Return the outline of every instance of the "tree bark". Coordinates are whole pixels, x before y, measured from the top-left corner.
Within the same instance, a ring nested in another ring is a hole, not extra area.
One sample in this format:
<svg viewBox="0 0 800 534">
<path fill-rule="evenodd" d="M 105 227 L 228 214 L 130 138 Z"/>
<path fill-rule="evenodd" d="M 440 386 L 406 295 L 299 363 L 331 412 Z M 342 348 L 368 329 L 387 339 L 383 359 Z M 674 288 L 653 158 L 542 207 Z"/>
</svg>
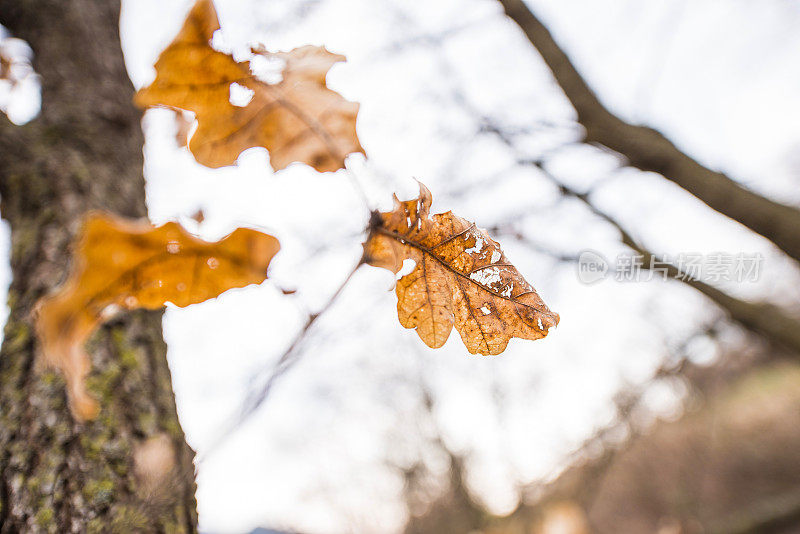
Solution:
<svg viewBox="0 0 800 534">
<path fill-rule="evenodd" d="M 8 298 L 10 313 L 0 354 L 0 532 L 195 532 L 197 524 L 192 450 L 187 445 L 178 420 L 161 328 L 161 312 L 140 311 L 120 317 L 102 327 L 89 343 L 94 365 L 89 388 L 101 403 L 99 418 L 83 425 L 75 422 L 69 412 L 63 380 L 55 372 L 39 368 L 36 355 L 39 348 L 32 322 L 35 302 L 64 280 L 69 261 L 69 247 L 87 210 L 102 209 L 130 217 L 145 217 L 141 115 L 132 105 L 133 88 L 125 70 L 119 39 L 119 2 L 98 0 L 0 0 L 0 23 L 31 45 L 35 54 L 34 67 L 42 78 L 42 113 L 35 121 L 17 128 L 0 115 L 0 212 L 11 228 L 11 265 L 13 276 Z"/>
<path fill-rule="evenodd" d="M 556 81 L 577 112 L 579 122 L 585 129 L 585 141 L 599 143 L 623 155 L 633 167 L 658 173 L 684 189 L 715 210 L 729 217 L 769 240 L 795 260 L 800 262 L 800 209 L 773 201 L 748 190 L 724 174 L 707 168 L 679 149 L 659 132 L 651 128 L 627 123 L 612 113 L 601 103 L 547 29 L 525 4 L 524 0 L 499 0 L 508 16 L 522 29 L 529 41 L 540 54 L 552 72 Z"/>
</svg>

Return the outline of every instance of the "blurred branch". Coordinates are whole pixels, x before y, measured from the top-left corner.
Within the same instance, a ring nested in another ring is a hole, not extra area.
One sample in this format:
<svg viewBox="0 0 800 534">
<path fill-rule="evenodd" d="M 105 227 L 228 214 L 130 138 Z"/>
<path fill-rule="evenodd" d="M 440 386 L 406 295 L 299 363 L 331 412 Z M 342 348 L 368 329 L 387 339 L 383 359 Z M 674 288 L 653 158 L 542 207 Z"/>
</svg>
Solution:
<svg viewBox="0 0 800 534">
<path fill-rule="evenodd" d="M 260 387 L 249 392 L 239 416 L 214 440 L 205 452 L 203 457 L 197 463 L 209 456 L 246 422 L 263 404 L 267 399 L 276 381 L 294 365 L 298 362 L 303 353 L 297 350 L 306 338 L 315 322 L 330 309 L 364 261 L 360 260 L 328 300 L 317 312 L 309 313 L 303 325 L 287 348 L 274 365 Z"/>
<path fill-rule="evenodd" d="M 533 240 L 520 231 L 508 225 L 496 225 L 485 228 L 491 235 L 507 236 L 517 241 L 533 251 L 540 253 L 551 258 L 560 263 L 577 263 L 579 260 L 579 255 L 560 252 Z"/>
<path fill-rule="evenodd" d="M 437 32 L 420 33 L 416 35 L 408 36 L 384 45 L 371 52 L 365 61 L 372 61 L 385 60 L 386 56 L 399 53 L 415 47 L 436 47 L 440 46 L 449 38 L 472 28 L 481 28 L 488 22 L 484 16 Z"/>
<path fill-rule="evenodd" d="M 686 378 L 684 373 L 689 361 L 685 355 L 681 355 L 677 360 L 667 361 L 656 369 L 648 380 L 642 384 L 625 387 L 614 396 L 615 415 L 609 423 L 594 431 L 567 459 L 566 464 L 574 468 L 579 476 L 560 476 L 544 490 L 544 499 L 540 498 L 540 502 L 570 498 L 579 501 L 584 510 L 590 510 L 601 489 L 607 473 L 618 457 L 623 453 L 645 432 L 646 428 L 637 417 L 641 412 L 645 395 L 656 382 L 672 378 Z M 527 512 L 526 508 L 538 506 L 521 502 L 517 514 L 523 514 Z M 712 326 L 704 329 L 703 334 L 713 330 Z"/>
<path fill-rule="evenodd" d="M 783 532 L 788 532 L 788 527 L 796 527 L 800 522 L 800 490 L 794 492 L 774 497 L 758 503 L 753 506 L 733 515 L 717 525 L 713 525 L 707 530 L 711 534 L 765 534 Z"/>
<path fill-rule="evenodd" d="M 788 347 L 796 356 L 800 358 L 800 320 L 789 315 L 777 306 L 767 303 L 745 301 L 734 297 L 689 275 L 663 259 L 654 254 L 636 240 L 624 226 L 613 217 L 597 207 L 592 201 L 589 193 L 582 193 L 568 186 L 548 171 L 543 160 L 526 158 L 520 154 L 515 145 L 513 137 L 490 118 L 478 113 L 461 94 L 456 92 L 453 99 L 478 118 L 482 131 L 493 133 L 515 153 L 519 164 L 535 167 L 566 196 L 579 200 L 594 214 L 614 227 L 620 234 L 621 242 L 633 250 L 641 257 L 643 269 L 657 264 L 660 269 L 666 269 L 666 276 L 686 284 L 699 291 L 728 313 L 731 318 L 749 330 L 781 346 Z M 570 260 L 569 256 L 557 254 L 555 259 Z"/>
<path fill-rule="evenodd" d="M 449 475 L 445 491 L 432 501 L 427 503 L 425 512 L 418 515 L 412 514 L 404 530 L 405 534 L 422 534 L 446 532 L 476 532 L 484 530 L 489 514 L 481 503 L 475 499 L 467 485 L 467 457 L 454 451 L 444 440 L 434 412 L 435 403 L 432 392 L 421 376 L 419 386 L 422 397 L 422 414 L 431 425 L 430 444 L 447 458 Z M 424 464 L 416 464 L 403 472 L 406 482 L 406 503 L 412 513 L 414 487 L 421 479 L 421 471 L 425 469 Z"/>
<path fill-rule="evenodd" d="M 702 293 L 728 313 L 731 318 L 749 330 L 783 346 L 788 347 L 796 356 L 800 356 L 800 321 L 786 313 L 778 307 L 769 303 L 743 301 L 689 275 L 674 265 L 654 254 L 641 244 L 614 218 L 594 205 L 588 194 L 578 192 L 561 182 L 547 171 L 543 163 L 537 160 L 528 160 L 520 162 L 534 166 L 541 171 L 560 188 L 563 194 L 579 200 L 587 206 L 590 211 L 614 227 L 620 234 L 621 242 L 637 253 L 642 258 L 642 267 L 647 268 L 656 265 L 666 270 L 666 276 L 686 284 Z"/>
<path fill-rule="evenodd" d="M 618 475 L 631 467 L 624 459 L 635 447 L 647 442 L 647 435 L 660 425 L 650 417 L 640 417 L 651 413 L 646 403 L 646 395 L 652 386 L 664 380 L 679 379 L 698 395 L 719 394 L 719 390 L 709 390 L 708 376 L 713 376 L 720 380 L 712 388 L 731 384 L 731 360 L 727 358 L 720 360 L 709 367 L 695 365 L 686 351 L 691 342 L 699 336 L 716 336 L 721 322 L 716 320 L 688 336 L 670 352 L 664 363 L 652 373 L 646 382 L 622 388 L 614 399 L 616 413 L 609 423 L 599 428 L 563 461 L 568 466 L 551 482 L 533 484 L 524 488 L 528 499 L 523 499 L 511 516 L 523 519 L 534 517 L 552 503 L 574 501 L 588 513 L 614 490 L 608 487 L 619 484 L 619 477 L 616 482 L 608 481 L 615 469 Z M 737 515 L 728 516 L 724 522 L 707 531 L 712 533 L 741 534 L 773 532 L 772 527 L 796 524 L 800 510 L 800 494 L 793 493 L 768 500 Z M 735 372 L 736 377 L 746 372 L 747 367 Z M 683 401 L 691 399 L 694 395 L 687 395 Z M 592 517 L 586 519 L 591 523 Z"/>
<path fill-rule="evenodd" d="M 769 240 L 795 260 L 800 261 L 800 210 L 771 200 L 746 189 L 724 174 L 708 169 L 682 151 L 655 129 L 627 123 L 609 111 L 600 101 L 581 76 L 566 54 L 555 41 L 548 30 L 526 5 L 524 0 L 499 0 L 508 16 L 517 23 L 553 73 L 555 79 L 577 112 L 578 120 L 585 128 L 585 142 L 599 143 L 625 156 L 630 165 L 639 169 L 658 173 L 689 192 L 715 210 L 733 219 Z"/>
<path fill-rule="evenodd" d="M 286 12 L 277 17 L 272 13 L 268 16 L 263 16 L 257 13 L 255 14 L 256 20 L 269 21 L 262 24 L 262 29 L 265 34 L 274 34 L 296 25 L 298 20 L 304 20 L 310 18 L 315 10 L 319 8 L 321 4 L 321 0 L 301 0 L 303 1 L 287 3 L 288 7 Z"/>
</svg>

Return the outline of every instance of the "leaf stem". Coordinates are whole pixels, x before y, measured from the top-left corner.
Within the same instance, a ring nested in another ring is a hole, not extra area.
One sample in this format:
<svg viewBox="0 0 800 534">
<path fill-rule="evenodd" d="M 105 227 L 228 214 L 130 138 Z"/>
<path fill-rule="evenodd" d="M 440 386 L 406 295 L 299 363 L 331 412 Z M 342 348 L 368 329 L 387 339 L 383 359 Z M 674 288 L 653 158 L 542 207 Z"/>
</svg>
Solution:
<svg viewBox="0 0 800 534">
<path fill-rule="evenodd" d="M 359 195 L 361 199 L 363 204 L 370 213 L 373 211 L 371 204 L 364 188 L 352 168 L 352 165 L 348 165 L 348 161 L 345 161 L 345 172 L 353 185 L 353 187 Z"/>
</svg>

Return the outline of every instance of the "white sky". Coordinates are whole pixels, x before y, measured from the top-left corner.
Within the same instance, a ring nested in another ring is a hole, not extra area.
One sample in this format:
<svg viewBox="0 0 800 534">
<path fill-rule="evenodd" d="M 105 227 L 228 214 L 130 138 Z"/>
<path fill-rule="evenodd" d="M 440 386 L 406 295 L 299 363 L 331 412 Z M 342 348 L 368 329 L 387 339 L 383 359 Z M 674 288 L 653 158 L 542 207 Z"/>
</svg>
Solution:
<svg viewBox="0 0 800 534">
<path fill-rule="evenodd" d="M 435 352 L 398 324 L 390 272 L 363 267 L 334 307 L 320 320 L 303 346 L 303 360 L 280 381 L 260 413 L 209 457 L 205 453 L 243 401 L 252 377 L 278 358 L 306 316 L 325 301 L 358 259 L 366 211 L 343 173 L 320 175 L 299 164 L 273 175 L 261 148 L 246 152 L 235 169 L 205 170 L 174 143 L 170 114 L 151 110 L 144 122 L 148 206 L 154 223 L 177 218 L 206 238 L 219 238 L 239 225 L 261 228 L 281 238 L 282 248 L 265 285 L 230 291 L 214 301 L 167 313 L 164 324 L 180 415 L 190 443 L 200 454 L 198 500 L 203 531 L 241 533 L 260 525 L 292 527 L 307 532 L 391 532 L 403 526 L 402 483 L 386 462 L 419 455 L 418 384 L 421 375 L 437 396 L 436 421 L 450 447 L 472 451 L 470 483 L 496 512 L 513 509 L 516 485 L 553 474 L 561 459 L 611 413 L 609 399 L 622 383 L 644 381 L 668 350 L 718 315 L 700 296 L 676 283 L 623 284 L 608 280 L 591 286 L 579 284 L 573 266 L 563 266 L 507 238 L 501 240 L 507 254 L 561 318 L 561 325 L 542 342 L 513 341 L 504 355 L 491 358 L 469 356 L 455 331 L 445 347 Z M 580 204 L 562 200 L 541 175 L 513 166 L 513 155 L 490 135 L 477 135 L 475 122 L 454 99 L 455 89 L 483 114 L 513 129 L 553 124 L 519 140 L 518 149 L 533 158 L 573 137 L 573 114 L 540 60 L 495 0 L 369 0 L 257 2 L 253 0 L 217 0 L 225 43 L 240 56 L 250 42 L 263 42 L 271 50 L 318 43 L 349 57 L 329 74 L 329 86 L 362 105 L 357 130 L 370 159 L 353 158 L 355 173 L 376 206 L 387 208 L 392 190 L 406 198 L 415 192 L 414 176 L 432 188 L 435 212 L 451 209 L 483 226 L 512 221 L 534 241 L 571 254 L 588 247 L 612 258 L 622 250 L 613 231 L 589 216 Z M 657 126 L 698 159 L 786 202 L 799 202 L 800 90 L 800 2 L 788 0 L 541 0 L 531 3 L 603 99 L 617 114 Z M 798 301 L 798 274 L 774 249 L 657 176 L 617 168 L 616 158 L 589 147 L 566 147 L 551 161 L 558 176 L 580 189 L 606 179 L 594 197 L 657 252 L 760 252 L 767 257 L 760 282 L 725 286 L 734 294 L 792 304 Z M 138 0 L 123 2 L 122 36 L 129 71 L 137 87 L 150 82 L 154 59 L 180 27 L 190 0 Z M 669 412 L 670 393 L 654 397 L 654 407 Z M 200 228 L 187 217 L 200 207 L 207 217 Z M 285 297 L 278 288 L 299 290 Z"/>
</svg>

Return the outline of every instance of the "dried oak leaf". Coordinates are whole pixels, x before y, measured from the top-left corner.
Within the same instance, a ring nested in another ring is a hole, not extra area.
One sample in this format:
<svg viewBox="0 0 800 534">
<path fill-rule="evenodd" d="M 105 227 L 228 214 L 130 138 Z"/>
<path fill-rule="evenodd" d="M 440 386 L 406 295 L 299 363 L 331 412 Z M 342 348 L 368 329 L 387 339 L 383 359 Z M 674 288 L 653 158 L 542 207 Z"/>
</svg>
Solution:
<svg viewBox="0 0 800 534">
<path fill-rule="evenodd" d="M 326 74 L 333 64 L 345 60 L 344 56 L 331 53 L 323 47 L 305 46 L 286 52 L 270 53 L 262 49 L 252 51 L 268 60 L 285 62 L 281 82 L 272 84 L 259 80 L 251 71 L 250 62 L 237 62 L 229 55 L 215 50 L 209 45 L 213 33 L 220 28 L 216 12 L 211 0 L 198 0 L 189 14 L 182 29 L 174 40 L 160 55 L 155 65 L 157 75 L 153 83 L 136 94 L 135 101 L 140 107 L 165 106 L 194 112 L 199 125 L 189 142 L 189 149 L 199 163 L 212 168 L 233 165 L 241 152 L 252 147 L 265 147 L 269 151 L 271 166 L 278 171 L 293 162 L 304 162 L 320 172 L 335 171 L 344 167 L 344 157 L 350 153 L 363 151 L 356 133 L 356 119 L 359 106 L 326 87 Z M 251 93 L 249 102 L 231 102 L 236 91 L 244 94 Z"/>
<path fill-rule="evenodd" d="M 405 328 L 415 328 L 421 339 L 430 347 L 437 348 L 445 344 L 454 325 L 470 353 L 497 354 L 503 352 L 512 337 L 535 340 L 546 336 L 550 328 L 558 324 L 559 316 L 549 310 L 533 288 L 509 262 L 496 242 L 474 224 L 449 212 L 429 216 L 429 210 L 432 200 L 431 192 L 420 182 L 420 196 L 416 199 L 400 202 L 395 195 L 395 206 L 391 212 L 374 213 L 369 237 L 364 245 L 364 262 L 398 273 L 405 259 L 415 260 L 414 270 L 398 280 L 396 287 L 399 321 Z"/>
<path fill-rule="evenodd" d="M 215 297 L 229 289 L 260 283 L 266 279 L 269 263 L 280 247 L 277 238 L 251 229 L 240 228 L 216 243 L 205 242 L 191 235 L 177 223 L 171 221 L 157 228 L 145 221 L 126 220 L 102 213 L 94 213 L 87 217 L 76 244 L 72 269 L 67 280 L 57 292 L 42 299 L 37 308 L 36 328 L 41 344 L 41 355 L 44 362 L 60 370 L 66 378 L 71 409 L 78 420 L 92 419 L 100 408 L 86 390 L 84 379 L 90 369 L 90 358 L 82 347 L 107 314 L 116 307 L 130 309 L 139 308 L 156 309 L 168 302 L 183 307 Z"/>
</svg>

